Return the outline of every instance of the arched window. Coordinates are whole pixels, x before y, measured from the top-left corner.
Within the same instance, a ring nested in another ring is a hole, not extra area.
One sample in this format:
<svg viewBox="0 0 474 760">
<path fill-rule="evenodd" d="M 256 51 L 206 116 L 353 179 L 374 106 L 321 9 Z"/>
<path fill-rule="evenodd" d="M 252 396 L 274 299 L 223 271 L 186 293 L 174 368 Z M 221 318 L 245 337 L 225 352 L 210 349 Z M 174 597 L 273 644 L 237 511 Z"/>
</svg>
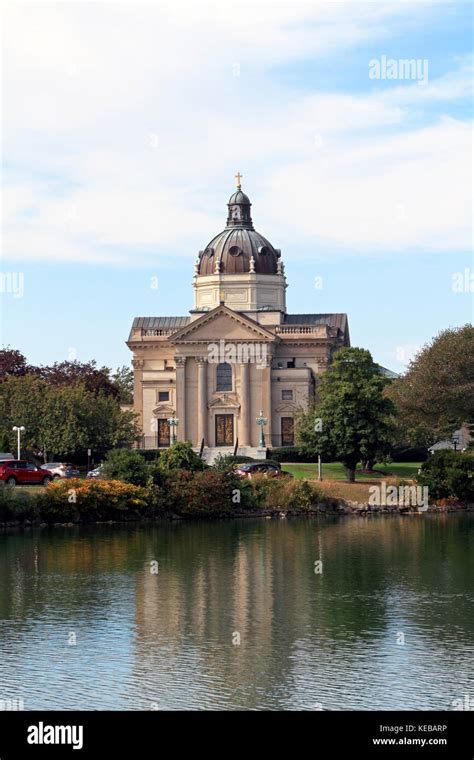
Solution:
<svg viewBox="0 0 474 760">
<path fill-rule="evenodd" d="M 232 366 L 228 363 L 221 363 L 217 365 L 216 378 L 216 391 L 232 391 Z"/>
</svg>

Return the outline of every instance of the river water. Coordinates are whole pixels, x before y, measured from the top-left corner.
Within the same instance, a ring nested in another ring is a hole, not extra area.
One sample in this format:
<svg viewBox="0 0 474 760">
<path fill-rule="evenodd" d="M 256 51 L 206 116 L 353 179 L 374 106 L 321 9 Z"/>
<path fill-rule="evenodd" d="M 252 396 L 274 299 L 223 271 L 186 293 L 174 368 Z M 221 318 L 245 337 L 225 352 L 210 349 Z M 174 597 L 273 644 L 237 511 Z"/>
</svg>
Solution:
<svg viewBox="0 0 474 760">
<path fill-rule="evenodd" d="M 249 709 L 253 710 L 452 709 L 458 700 L 474 699 L 474 515 L 422 515 L 399 517 L 333 517 L 195 522 L 40 529 L 0 535 L 0 700 L 23 700 L 24 709 Z"/>
</svg>

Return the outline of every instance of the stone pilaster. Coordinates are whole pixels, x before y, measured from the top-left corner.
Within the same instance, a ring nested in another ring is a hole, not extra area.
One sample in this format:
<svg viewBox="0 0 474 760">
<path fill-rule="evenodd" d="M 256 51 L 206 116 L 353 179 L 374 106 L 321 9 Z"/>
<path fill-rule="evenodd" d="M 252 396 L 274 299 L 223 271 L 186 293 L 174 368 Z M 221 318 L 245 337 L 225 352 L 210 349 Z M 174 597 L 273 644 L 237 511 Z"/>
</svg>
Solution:
<svg viewBox="0 0 474 760">
<path fill-rule="evenodd" d="M 185 423 L 186 417 L 186 357 L 180 356 L 175 356 L 176 368 L 176 392 L 177 404 L 176 415 L 179 421 L 177 432 L 177 440 L 182 441 L 186 440 L 186 427 Z"/>
<path fill-rule="evenodd" d="M 251 446 L 250 425 L 251 404 L 250 393 L 250 366 L 248 362 L 243 362 L 240 366 L 240 384 L 241 422 L 239 433 L 239 444 L 243 446 Z"/>
<path fill-rule="evenodd" d="M 208 412 L 207 405 L 207 357 L 197 357 L 198 371 L 198 438 L 197 445 L 200 445 L 203 438 L 206 446 L 208 444 L 207 417 Z"/>
<path fill-rule="evenodd" d="M 261 385 L 262 395 L 262 408 L 264 416 L 268 419 L 268 422 L 264 429 L 266 445 L 271 447 L 272 441 L 272 410 L 271 377 L 271 372 L 272 356 L 270 353 L 263 366 L 259 371 L 262 372 L 262 381 Z"/>
<path fill-rule="evenodd" d="M 139 358 L 132 359 L 132 365 L 134 369 L 134 412 L 138 414 L 138 423 L 143 435 L 149 435 L 148 431 L 144 430 L 143 409 L 143 374 L 144 360 Z"/>
</svg>

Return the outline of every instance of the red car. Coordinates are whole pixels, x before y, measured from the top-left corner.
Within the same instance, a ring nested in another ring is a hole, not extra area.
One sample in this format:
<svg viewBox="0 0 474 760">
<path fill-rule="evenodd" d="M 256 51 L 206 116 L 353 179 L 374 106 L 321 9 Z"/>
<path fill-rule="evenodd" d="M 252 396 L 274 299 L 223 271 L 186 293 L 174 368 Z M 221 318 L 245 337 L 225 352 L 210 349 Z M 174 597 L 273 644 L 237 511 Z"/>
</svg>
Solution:
<svg viewBox="0 0 474 760">
<path fill-rule="evenodd" d="M 15 486 L 18 484 L 37 484 L 46 485 L 52 481 L 54 475 L 49 471 L 38 467 L 33 463 L 22 460 L 9 460 L 0 462 L 0 480 L 4 481 L 7 486 Z"/>
</svg>

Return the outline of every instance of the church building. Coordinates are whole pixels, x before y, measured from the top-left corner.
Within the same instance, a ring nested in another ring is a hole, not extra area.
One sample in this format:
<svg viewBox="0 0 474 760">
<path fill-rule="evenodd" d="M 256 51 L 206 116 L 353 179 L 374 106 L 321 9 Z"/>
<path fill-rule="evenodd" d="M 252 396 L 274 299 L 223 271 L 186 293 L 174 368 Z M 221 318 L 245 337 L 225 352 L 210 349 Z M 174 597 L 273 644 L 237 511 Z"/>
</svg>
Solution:
<svg viewBox="0 0 474 760">
<path fill-rule="evenodd" d="M 188 315 L 138 317 L 134 319 L 127 344 L 133 354 L 134 380 L 134 410 L 138 415 L 143 435 L 140 445 L 146 448 L 168 447 L 173 440 L 187 440 L 201 450 L 208 461 L 213 459 L 217 451 L 225 453 L 236 450 L 242 455 L 263 456 L 263 448 L 294 445 L 294 419 L 298 409 L 307 406 L 313 397 L 317 375 L 325 370 L 334 351 L 350 344 L 347 314 L 288 314 L 286 307 L 287 284 L 281 251 L 254 229 L 249 198 L 242 190 L 238 173 L 236 190 L 229 199 L 226 225 L 199 254 L 195 263 L 193 280 L 194 304 Z"/>
</svg>

